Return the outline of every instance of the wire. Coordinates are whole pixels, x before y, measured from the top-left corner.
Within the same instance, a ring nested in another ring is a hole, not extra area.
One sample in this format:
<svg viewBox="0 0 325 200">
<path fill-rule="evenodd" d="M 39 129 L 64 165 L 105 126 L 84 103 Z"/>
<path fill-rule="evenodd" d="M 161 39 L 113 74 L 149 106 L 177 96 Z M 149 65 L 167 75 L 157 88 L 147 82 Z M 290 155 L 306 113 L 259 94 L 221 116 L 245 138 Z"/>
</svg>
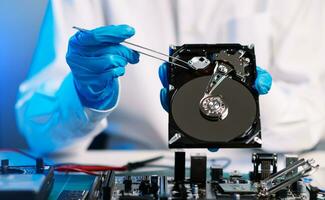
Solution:
<svg viewBox="0 0 325 200">
<path fill-rule="evenodd" d="M 137 162 L 130 162 L 123 166 L 115 166 L 95 165 L 84 165 L 80 164 L 66 163 L 56 164 L 55 166 L 55 170 L 58 171 L 68 172 L 70 169 L 70 171 L 74 171 L 78 170 L 78 172 L 86 172 L 84 173 L 103 171 L 129 171 L 145 166 L 149 163 L 156 161 L 164 157 L 162 156 L 158 156 L 152 158 Z"/>
<path fill-rule="evenodd" d="M 158 156 L 156 157 L 155 157 L 141 161 L 137 162 L 132 162 L 127 163 L 126 168 L 127 166 L 128 170 L 131 170 L 139 168 L 144 166 L 149 163 L 162 159 L 165 156 Z"/>
<path fill-rule="evenodd" d="M 60 167 L 55 167 L 55 171 L 64 172 L 68 173 L 71 172 L 78 172 L 85 173 L 91 175 L 96 175 L 94 176 L 100 175 L 96 173 L 91 171 L 78 168 L 70 167 L 66 166 L 62 166 Z"/>
<path fill-rule="evenodd" d="M 90 165 L 71 164 L 58 164 L 60 165 L 55 165 L 55 169 L 58 171 L 64 170 L 68 168 L 75 169 L 85 170 L 90 171 L 126 171 L 129 169 L 125 166 L 114 166 Z"/>
</svg>

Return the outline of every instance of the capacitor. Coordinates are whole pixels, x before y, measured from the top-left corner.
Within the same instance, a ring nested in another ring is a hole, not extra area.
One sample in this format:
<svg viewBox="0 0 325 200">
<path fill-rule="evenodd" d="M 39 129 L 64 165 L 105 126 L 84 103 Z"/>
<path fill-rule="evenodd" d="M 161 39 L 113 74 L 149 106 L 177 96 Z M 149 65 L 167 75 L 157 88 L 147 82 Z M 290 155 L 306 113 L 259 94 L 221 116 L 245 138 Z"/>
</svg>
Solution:
<svg viewBox="0 0 325 200">
<path fill-rule="evenodd" d="M 195 156 L 191 156 L 191 165 L 190 176 L 191 182 L 196 183 L 200 183 L 202 184 L 206 182 L 206 173 L 207 161 L 207 157 L 202 155 L 193 155 Z"/>
<path fill-rule="evenodd" d="M 193 197 L 195 199 L 199 198 L 199 189 L 197 184 L 193 184 L 191 188 Z"/>
<path fill-rule="evenodd" d="M 212 182 L 213 181 L 219 181 L 223 179 L 223 168 L 221 166 L 215 165 L 211 165 L 210 170 L 210 174 Z"/>
</svg>

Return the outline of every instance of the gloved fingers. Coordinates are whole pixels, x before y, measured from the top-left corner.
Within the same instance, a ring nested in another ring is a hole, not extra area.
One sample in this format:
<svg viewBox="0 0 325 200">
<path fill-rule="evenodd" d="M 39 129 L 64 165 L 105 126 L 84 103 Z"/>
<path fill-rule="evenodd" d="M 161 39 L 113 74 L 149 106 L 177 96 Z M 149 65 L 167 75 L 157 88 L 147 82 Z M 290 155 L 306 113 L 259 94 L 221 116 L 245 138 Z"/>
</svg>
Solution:
<svg viewBox="0 0 325 200">
<path fill-rule="evenodd" d="M 120 67 L 112 69 L 113 73 L 112 72 L 113 78 L 116 78 L 124 75 L 125 73 L 125 67 Z"/>
<path fill-rule="evenodd" d="M 164 63 L 160 66 L 158 71 L 159 77 L 164 88 L 168 88 L 169 87 L 168 78 L 168 65 L 166 62 Z"/>
<path fill-rule="evenodd" d="M 110 26 L 105 26 L 97 28 L 92 30 L 87 31 L 78 31 L 70 40 L 70 42 L 76 43 L 82 46 L 90 46 L 106 44 L 110 43 L 111 44 L 117 44 L 131 37 L 135 34 L 135 30 L 133 27 L 126 25 L 108 25 Z"/>
<path fill-rule="evenodd" d="M 89 73 L 89 70 L 82 67 L 83 66 L 78 66 L 74 65 L 74 67 L 79 67 L 78 72 L 79 73 L 75 73 L 73 70 L 72 72 L 74 76 L 78 81 L 79 82 L 85 82 L 85 84 L 90 84 L 94 85 L 96 83 L 103 85 L 102 83 L 103 83 L 108 80 L 113 80 L 113 79 L 124 75 L 125 73 L 125 67 L 117 67 L 106 71 L 99 74 L 100 73 Z"/>
<path fill-rule="evenodd" d="M 165 111 L 168 112 L 169 112 L 169 108 L 168 97 L 168 89 L 166 88 L 162 88 L 160 92 L 160 98 L 161 104 Z"/>
<path fill-rule="evenodd" d="M 271 88 L 272 84 L 272 79 L 271 75 L 267 71 L 262 68 L 257 66 L 256 68 L 257 74 L 257 75 L 254 86 L 256 90 L 257 90 L 260 95 L 267 94 Z"/>
<path fill-rule="evenodd" d="M 75 79 L 78 83 L 78 84 L 82 84 L 85 86 L 89 86 L 89 85 L 94 88 L 100 88 L 102 89 L 106 87 L 104 83 L 110 82 L 114 80 L 116 78 L 124 75 L 125 73 L 125 67 L 116 67 L 118 68 L 114 68 L 107 71 L 99 74 L 93 73 L 89 73 L 89 71 L 82 69 L 76 73 L 72 72 Z"/>
<path fill-rule="evenodd" d="M 118 44 L 114 44 L 102 46 L 90 46 L 84 47 L 86 46 L 80 46 L 72 43 L 70 47 L 69 48 L 69 52 L 72 53 L 78 54 L 87 57 L 97 57 L 108 54 L 117 55 L 124 57 L 129 63 L 134 64 L 138 63 L 139 61 L 139 57 L 140 57 L 139 53 L 123 45 Z"/>
<path fill-rule="evenodd" d="M 76 72 L 82 70 L 87 70 L 92 73 L 102 73 L 106 72 L 111 69 L 115 68 L 124 67 L 127 65 L 127 61 L 124 57 L 117 55 L 105 55 L 98 57 L 87 57 L 81 56 L 77 54 L 73 54 L 69 53 L 70 54 L 67 54 L 66 60 L 69 65 L 71 69 L 71 70 Z"/>
</svg>

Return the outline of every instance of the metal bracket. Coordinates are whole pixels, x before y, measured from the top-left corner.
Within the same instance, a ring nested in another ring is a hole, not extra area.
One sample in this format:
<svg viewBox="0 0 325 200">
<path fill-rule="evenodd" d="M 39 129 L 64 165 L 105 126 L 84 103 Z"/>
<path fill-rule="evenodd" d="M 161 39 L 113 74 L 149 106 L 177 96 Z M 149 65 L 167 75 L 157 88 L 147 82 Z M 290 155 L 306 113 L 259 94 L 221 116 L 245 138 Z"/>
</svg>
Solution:
<svg viewBox="0 0 325 200">
<path fill-rule="evenodd" d="M 196 56 L 198 57 L 193 57 L 192 59 L 188 61 L 188 64 L 192 66 L 192 68 L 196 69 L 196 70 L 200 69 L 204 69 L 205 68 L 210 64 L 210 60 L 205 57 L 201 56 Z"/>
<path fill-rule="evenodd" d="M 283 189 L 297 181 L 301 178 L 310 175 L 319 168 L 319 165 L 314 165 L 315 161 L 312 159 L 307 160 L 303 159 L 300 159 L 287 167 L 265 179 L 261 181 L 260 180 L 259 191 L 259 196 L 264 197 L 270 196 L 271 195 Z M 298 173 L 292 173 L 295 169 Z"/>
<path fill-rule="evenodd" d="M 245 68 L 247 67 L 250 62 L 250 59 L 248 58 L 243 57 L 243 56 L 245 53 L 245 51 L 241 50 L 237 51 L 235 54 L 230 54 L 225 50 L 223 50 L 216 54 L 216 60 L 218 61 L 227 62 L 234 67 L 234 68 L 236 72 L 237 76 L 241 77 L 241 79 L 246 79 L 244 78 L 250 74 L 248 73 L 245 72 Z"/>
</svg>

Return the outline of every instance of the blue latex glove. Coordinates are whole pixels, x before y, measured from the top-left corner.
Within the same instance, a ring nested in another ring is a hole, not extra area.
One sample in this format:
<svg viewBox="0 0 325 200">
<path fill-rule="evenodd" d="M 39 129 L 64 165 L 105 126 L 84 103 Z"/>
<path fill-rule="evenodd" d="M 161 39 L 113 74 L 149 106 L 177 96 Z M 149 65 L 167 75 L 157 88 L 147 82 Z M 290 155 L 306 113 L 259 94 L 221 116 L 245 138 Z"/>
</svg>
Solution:
<svg viewBox="0 0 325 200">
<path fill-rule="evenodd" d="M 158 71 L 161 82 L 163 86 L 163 87 L 160 92 L 160 98 L 161 104 L 165 111 L 169 112 L 168 91 L 168 85 L 169 87 L 168 78 L 168 63 L 164 63 L 159 67 L 159 71 Z M 260 95 L 263 95 L 268 93 L 271 87 L 272 83 L 272 78 L 270 74 L 265 70 L 259 67 L 256 68 L 257 74 L 257 75 L 254 86 L 257 91 Z M 218 151 L 218 148 L 209 148 L 209 151 L 214 152 Z"/>
<path fill-rule="evenodd" d="M 257 66 L 256 68 L 257 76 L 255 82 L 254 87 L 260 95 L 263 95 L 268 93 L 271 88 L 272 84 L 272 78 L 270 74 L 265 70 L 262 68 Z"/>
<path fill-rule="evenodd" d="M 66 60 L 71 69 L 78 94 L 81 101 L 84 106 L 102 110 L 109 109 L 115 106 L 118 98 L 119 87 L 118 82 L 118 77 L 124 75 L 125 71 L 125 66 L 129 63 L 134 64 L 139 62 L 139 54 L 136 52 L 120 44 L 123 41 L 133 36 L 135 33 L 135 29 L 127 25 L 121 25 L 115 26 L 106 26 L 87 31 L 79 31 L 69 39 L 68 51 L 66 55 Z"/>
</svg>

